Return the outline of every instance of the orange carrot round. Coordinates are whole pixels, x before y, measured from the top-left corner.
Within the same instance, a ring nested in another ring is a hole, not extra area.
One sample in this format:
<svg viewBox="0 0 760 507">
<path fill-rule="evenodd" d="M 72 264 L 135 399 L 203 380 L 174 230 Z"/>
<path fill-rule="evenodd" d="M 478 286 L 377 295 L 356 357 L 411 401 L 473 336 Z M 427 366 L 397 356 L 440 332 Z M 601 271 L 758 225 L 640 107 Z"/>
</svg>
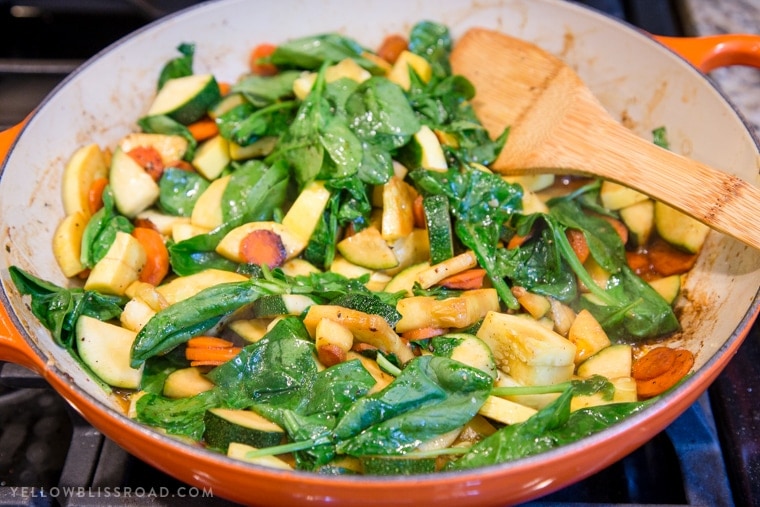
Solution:
<svg viewBox="0 0 760 507">
<path fill-rule="evenodd" d="M 610 224 L 620 237 L 623 244 L 627 244 L 629 232 L 627 226 L 621 221 L 612 217 L 605 215 L 600 216 Z"/>
<path fill-rule="evenodd" d="M 634 252 L 630 251 L 626 251 L 626 258 L 628 266 L 634 271 L 634 273 L 646 280 L 652 279 L 654 274 L 653 271 L 653 267 L 647 253 L 639 251 Z"/>
<path fill-rule="evenodd" d="M 257 46 L 251 51 L 249 61 L 249 66 L 252 73 L 261 76 L 269 76 L 277 74 L 278 70 L 276 66 L 268 61 L 269 57 L 273 54 L 276 49 L 275 45 L 265 43 Z"/>
<path fill-rule="evenodd" d="M 98 178 L 93 181 L 89 189 L 88 196 L 88 201 L 90 213 L 93 214 L 103 207 L 103 191 L 110 181 L 106 178 Z"/>
<path fill-rule="evenodd" d="M 399 56 L 408 46 L 407 40 L 401 35 L 394 34 L 386 37 L 381 44 L 377 52 L 378 56 L 390 63 L 395 63 Z"/>
<path fill-rule="evenodd" d="M 674 366 L 676 355 L 676 351 L 670 347 L 661 346 L 653 349 L 635 360 L 632 365 L 631 376 L 637 380 L 646 380 L 651 379 L 669 371 Z"/>
<path fill-rule="evenodd" d="M 200 142 L 216 136 L 219 132 L 216 121 L 210 118 L 204 118 L 186 126 L 195 140 Z"/>
<path fill-rule="evenodd" d="M 195 172 L 195 168 L 188 162 L 184 160 L 176 160 L 165 164 L 165 167 L 179 169 L 191 172 Z"/>
<path fill-rule="evenodd" d="M 467 290 L 478 289 L 483 287 L 486 270 L 481 268 L 474 268 L 450 276 L 440 281 L 438 285 L 451 289 Z"/>
<path fill-rule="evenodd" d="M 168 251 L 164 243 L 161 235 L 155 229 L 144 227 L 135 227 L 132 234 L 142 246 L 146 253 L 146 262 L 138 277 L 140 281 L 151 284 L 155 286 L 159 284 L 169 272 L 169 258 Z"/>
<path fill-rule="evenodd" d="M 150 146 L 137 146 L 129 151 L 127 154 L 134 160 L 157 182 L 160 178 L 164 169 L 164 165 L 160 153 L 154 148 Z"/>
<path fill-rule="evenodd" d="M 241 241 L 240 248 L 240 254 L 244 261 L 251 264 L 266 265 L 270 268 L 280 267 L 286 259 L 287 253 L 280 236 L 272 231 L 264 229 L 259 229 L 251 232 Z"/>
<path fill-rule="evenodd" d="M 689 350 L 683 349 L 676 349 L 673 364 L 666 372 L 646 380 L 636 380 L 638 398 L 642 399 L 647 399 L 661 394 L 677 384 L 691 369 L 694 363 L 694 356 Z"/>
<path fill-rule="evenodd" d="M 225 96 L 229 94 L 231 90 L 232 86 L 230 83 L 226 82 L 218 82 L 218 86 L 220 91 L 220 96 Z"/>
<path fill-rule="evenodd" d="M 450 330 L 448 328 L 444 328 L 434 327 L 430 327 L 425 327 L 407 331 L 401 334 L 402 338 L 409 341 L 426 339 L 445 334 Z"/>
<path fill-rule="evenodd" d="M 667 276 L 686 273 L 693 267 L 697 259 L 697 255 L 681 251 L 671 245 L 662 239 L 656 239 L 649 247 L 649 257 L 654 270 L 662 276 Z"/>
<path fill-rule="evenodd" d="M 582 264 L 588 259 L 590 252 L 588 244 L 582 231 L 578 229 L 570 228 L 566 230 L 566 236 L 573 250 Z"/>
<path fill-rule="evenodd" d="M 517 234 L 516 234 L 510 238 L 507 245 L 507 249 L 512 249 L 517 248 L 521 246 L 532 236 L 532 232 L 522 236 Z"/>
<path fill-rule="evenodd" d="M 231 341 L 216 337 L 210 336 L 199 336 L 188 339 L 187 346 L 193 348 L 231 348 L 235 345 Z"/>
<path fill-rule="evenodd" d="M 187 348 L 185 351 L 185 356 L 187 360 L 194 361 L 214 361 L 220 364 L 228 361 L 233 358 L 239 353 L 241 349 L 237 347 L 231 348 Z"/>
</svg>

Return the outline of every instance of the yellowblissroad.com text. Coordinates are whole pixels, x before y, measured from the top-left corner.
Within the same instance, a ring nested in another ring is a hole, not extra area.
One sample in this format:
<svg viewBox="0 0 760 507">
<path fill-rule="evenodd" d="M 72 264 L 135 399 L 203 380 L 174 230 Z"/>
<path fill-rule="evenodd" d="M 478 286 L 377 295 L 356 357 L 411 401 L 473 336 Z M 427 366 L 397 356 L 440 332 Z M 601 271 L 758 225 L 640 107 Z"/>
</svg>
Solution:
<svg viewBox="0 0 760 507">
<path fill-rule="evenodd" d="M 9 489 L 12 497 L 31 498 L 85 498 L 114 499 L 137 498 L 210 498 L 214 497 L 212 488 L 184 487 L 173 489 L 166 487 L 87 487 L 65 486 L 55 486 L 51 487 L 10 487 Z"/>
</svg>

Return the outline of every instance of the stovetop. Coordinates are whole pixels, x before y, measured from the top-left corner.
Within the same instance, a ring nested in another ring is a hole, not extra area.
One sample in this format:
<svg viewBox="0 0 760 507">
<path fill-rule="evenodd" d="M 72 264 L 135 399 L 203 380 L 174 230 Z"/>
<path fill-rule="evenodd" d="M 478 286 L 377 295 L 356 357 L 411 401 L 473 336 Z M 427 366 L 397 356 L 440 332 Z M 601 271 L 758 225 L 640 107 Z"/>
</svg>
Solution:
<svg viewBox="0 0 760 507">
<path fill-rule="evenodd" d="M 754 409 L 754 390 L 760 387 L 760 323 L 753 328 L 738 353 L 707 393 L 663 432 L 625 458 L 588 478 L 525 506 L 640 505 L 743 506 L 760 505 L 760 439 L 757 435 L 760 415 Z M 133 457 L 87 423 L 39 377 L 18 366 L 0 363 L 0 506 L 92 506 L 108 504 L 153 505 L 231 505 L 224 500 L 180 482 Z M 0 0 L 0 130 L 20 122 L 68 72 L 111 42 L 150 21 L 198 1 L 190 0 L 43 0 L 11 1 Z M 682 0 L 587 0 L 578 2 L 626 20 L 655 34 L 683 35 Z"/>
</svg>

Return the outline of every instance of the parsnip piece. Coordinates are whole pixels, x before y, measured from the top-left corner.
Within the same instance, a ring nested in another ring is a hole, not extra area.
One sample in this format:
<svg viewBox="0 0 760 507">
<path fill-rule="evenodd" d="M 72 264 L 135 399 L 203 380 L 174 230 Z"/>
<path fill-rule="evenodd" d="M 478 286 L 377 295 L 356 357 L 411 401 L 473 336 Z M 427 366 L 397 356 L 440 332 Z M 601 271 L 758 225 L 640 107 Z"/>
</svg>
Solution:
<svg viewBox="0 0 760 507">
<path fill-rule="evenodd" d="M 466 291 L 459 296 L 440 300 L 426 296 L 417 296 L 401 299 L 397 305 L 397 310 L 401 313 L 402 317 L 396 325 L 396 331 L 400 333 L 425 327 L 454 328 L 464 328 L 475 323 L 482 318 L 489 312 L 499 310 L 499 301 L 496 289 L 489 288 Z"/>
<path fill-rule="evenodd" d="M 402 340 L 390 326 L 386 320 L 381 316 L 333 305 L 313 305 L 309 309 L 304 319 L 304 324 L 312 337 L 316 336 L 316 327 L 322 319 L 330 319 L 348 328 L 356 339 L 374 346 L 384 352 L 394 353 L 403 364 L 415 357 L 409 345 Z"/>
<path fill-rule="evenodd" d="M 422 288 L 429 288 L 447 277 L 478 266 L 476 257 L 473 251 L 468 251 L 461 254 L 431 266 L 430 268 L 418 274 L 418 280 Z"/>
</svg>

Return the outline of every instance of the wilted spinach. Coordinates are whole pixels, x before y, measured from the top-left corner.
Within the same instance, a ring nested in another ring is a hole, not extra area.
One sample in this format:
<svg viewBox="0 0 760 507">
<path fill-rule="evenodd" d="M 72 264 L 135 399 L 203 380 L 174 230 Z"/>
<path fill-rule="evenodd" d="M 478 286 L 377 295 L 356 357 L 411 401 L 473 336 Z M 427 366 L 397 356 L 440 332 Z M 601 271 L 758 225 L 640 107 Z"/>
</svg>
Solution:
<svg viewBox="0 0 760 507">
<path fill-rule="evenodd" d="M 196 45 L 188 43 L 182 43 L 176 48 L 182 55 L 171 60 L 165 64 L 160 73 L 158 81 L 157 89 L 161 89 L 168 80 L 178 78 L 189 76 L 193 74 L 193 59 Z"/>
<path fill-rule="evenodd" d="M 189 217 L 197 200 L 200 196 L 209 186 L 209 182 L 198 173 L 170 167 L 165 169 L 159 181 L 159 206 L 162 210 L 171 215 Z"/>
<path fill-rule="evenodd" d="M 91 268 L 106 255 L 114 241 L 118 232 L 131 233 L 134 227 L 130 219 L 118 213 L 110 186 L 107 185 L 102 195 L 103 207 L 96 211 L 87 223 L 82 237 L 80 261 L 85 268 Z"/>
</svg>

